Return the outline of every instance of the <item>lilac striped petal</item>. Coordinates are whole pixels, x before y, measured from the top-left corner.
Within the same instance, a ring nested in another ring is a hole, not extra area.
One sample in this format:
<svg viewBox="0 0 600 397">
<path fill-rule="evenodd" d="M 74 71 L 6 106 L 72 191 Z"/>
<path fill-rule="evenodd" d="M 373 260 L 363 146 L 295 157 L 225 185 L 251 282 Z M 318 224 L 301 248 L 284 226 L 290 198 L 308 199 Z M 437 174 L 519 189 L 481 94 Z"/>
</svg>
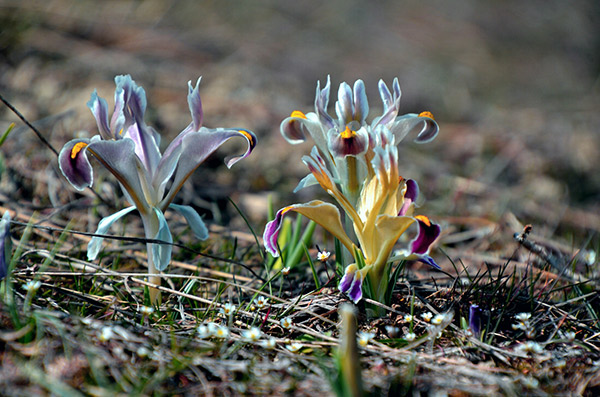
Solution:
<svg viewBox="0 0 600 397">
<path fill-rule="evenodd" d="M 342 293 L 346 293 L 350 288 L 354 279 L 357 269 L 357 265 L 353 264 L 346 267 L 345 273 L 341 280 L 339 285 L 338 288 Z"/>
<path fill-rule="evenodd" d="M 114 138 L 113 134 L 110 129 L 108 119 L 108 106 L 106 100 L 102 98 L 98 97 L 97 90 L 94 90 L 91 95 L 91 99 L 87 103 L 87 105 L 96 120 L 99 132 L 103 139 L 112 139 Z"/>
<path fill-rule="evenodd" d="M 348 295 L 349 297 L 355 304 L 359 302 L 362 298 L 362 286 L 364 277 L 360 271 L 357 271 L 355 274 L 354 281 L 353 281 L 349 291 L 348 290 Z"/>
<path fill-rule="evenodd" d="M 320 86 L 320 80 L 317 84 L 315 100 L 315 111 L 318 117 L 319 121 L 323 126 L 325 131 L 327 131 L 335 126 L 335 124 L 331 116 L 327 113 L 327 109 L 329 101 L 330 87 L 331 85 L 330 80 L 330 76 L 328 76 L 326 85 L 321 91 Z"/>
<path fill-rule="evenodd" d="M 192 119 L 193 130 L 198 131 L 202 125 L 203 117 L 203 111 L 201 99 L 199 92 L 199 86 L 201 81 L 201 77 L 199 77 L 195 87 L 192 87 L 191 79 L 188 83 L 188 103 Z"/>
<path fill-rule="evenodd" d="M 345 125 L 354 119 L 353 110 L 353 106 L 352 91 L 350 87 L 346 82 L 342 82 L 339 87 L 338 92 L 338 100 L 335 105 L 336 113 L 339 121 Z"/>
</svg>

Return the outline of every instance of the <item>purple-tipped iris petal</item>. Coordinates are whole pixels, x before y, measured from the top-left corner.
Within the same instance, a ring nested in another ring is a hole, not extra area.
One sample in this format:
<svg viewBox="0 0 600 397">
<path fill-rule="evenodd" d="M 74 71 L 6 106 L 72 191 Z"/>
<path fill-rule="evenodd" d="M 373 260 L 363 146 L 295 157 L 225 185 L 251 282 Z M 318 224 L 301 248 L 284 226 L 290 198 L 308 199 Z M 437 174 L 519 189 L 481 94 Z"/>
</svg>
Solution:
<svg viewBox="0 0 600 397">
<path fill-rule="evenodd" d="M 356 272 L 357 268 L 355 264 L 347 266 L 347 267 L 338 287 L 338 288 L 342 293 L 346 293 L 350 288 L 353 282 Z"/>
<path fill-rule="evenodd" d="M 304 124 L 307 117 L 302 113 L 298 111 L 294 111 L 292 115 L 283 120 L 280 126 L 280 130 L 282 135 L 289 143 L 294 144 L 298 144 L 304 142 L 306 139 L 305 128 Z"/>
<path fill-rule="evenodd" d="M 471 331 L 475 337 L 479 337 L 481 330 L 481 310 L 477 304 L 471 304 L 469 311 L 469 327 Z"/>
<path fill-rule="evenodd" d="M 354 279 L 348 293 L 349 298 L 356 304 L 357 303 L 362 299 L 362 292 L 363 276 L 361 272 L 357 271 L 355 274 Z"/>
<path fill-rule="evenodd" d="M 439 131 L 439 125 L 430 117 L 426 117 L 415 114 L 406 114 L 395 119 L 389 128 L 396 137 L 396 142 L 398 143 L 404 139 L 413 129 L 420 125 L 423 126 L 422 127 L 417 137 L 414 141 L 418 143 L 426 143 L 432 141 L 437 135 Z"/>
<path fill-rule="evenodd" d="M 401 216 L 406 215 L 410 207 L 416 200 L 419 194 L 419 189 L 418 185 L 415 180 L 410 179 L 406 179 L 406 190 L 404 194 L 404 201 L 402 206 L 399 211 L 398 215 Z"/>
<path fill-rule="evenodd" d="M 61 150 L 58 158 L 60 170 L 67 179 L 77 190 L 81 190 L 92 185 L 93 181 L 93 170 L 88 158 L 87 157 L 87 146 L 91 141 L 88 139 L 75 139 L 66 143 Z"/>
<path fill-rule="evenodd" d="M 416 259 L 419 261 L 433 267 L 437 269 L 441 269 L 441 268 L 435 261 L 431 256 L 427 255 L 421 255 Z"/>
<path fill-rule="evenodd" d="M 10 241 L 10 228 L 11 218 L 10 213 L 6 210 L 0 222 L 0 280 L 4 279 L 7 276 L 9 260 L 11 252 Z"/>
<path fill-rule="evenodd" d="M 410 250 L 412 254 L 421 255 L 426 255 L 429 251 L 430 247 L 433 243 L 439 236 L 441 232 L 440 226 L 436 224 L 431 222 L 427 217 L 419 215 L 414 218 L 418 221 L 419 231 L 417 237 L 411 242 L 410 246 Z"/>
<path fill-rule="evenodd" d="M 284 207 L 277 212 L 275 217 L 272 221 L 268 222 L 266 226 L 264 231 L 263 236 L 264 245 L 267 251 L 274 257 L 278 257 L 279 255 L 277 248 L 277 240 L 280 228 L 281 228 L 283 217 L 290 209 L 290 207 Z"/>
</svg>

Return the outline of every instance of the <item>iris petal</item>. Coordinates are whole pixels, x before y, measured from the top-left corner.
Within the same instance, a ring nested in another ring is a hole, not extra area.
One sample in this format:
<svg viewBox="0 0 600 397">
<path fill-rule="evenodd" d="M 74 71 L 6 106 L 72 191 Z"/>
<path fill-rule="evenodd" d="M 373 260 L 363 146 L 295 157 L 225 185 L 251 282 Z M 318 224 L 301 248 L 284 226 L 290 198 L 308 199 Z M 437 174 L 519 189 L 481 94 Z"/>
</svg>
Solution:
<svg viewBox="0 0 600 397">
<path fill-rule="evenodd" d="M 208 230 L 205 224 L 199 214 L 193 208 L 189 206 L 183 205 L 170 204 L 168 208 L 171 208 L 177 212 L 181 215 L 184 216 L 193 233 L 194 233 L 195 237 L 201 240 L 205 240 L 209 237 Z"/>
<path fill-rule="evenodd" d="M 404 139 L 413 129 L 420 125 L 422 125 L 421 129 L 415 141 L 418 143 L 426 143 L 432 141 L 437 135 L 439 131 L 439 127 L 435 120 L 429 117 L 420 116 L 416 114 L 407 114 L 396 118 L 390 127 L 390 129 L 396 138 L 396 142 L 398 143 Z"/>
<path fill-rule="evenodd" d="M 93 170 L 88 158 L 87 157 L 87 151 L 85 147 L 82 148 L 82 144 L 86 146 L 91 142 L 89 139 L 75 139 L 66 143 L 61 150 L 58 158 L 60 170 L 69 182 L 78 190 L 82 190 L 87 187 L 92 186 L 93 180 Z"/>
<path fill-rule="evenodd" d="M 11 217 L 9 211 L 7 210 L 0 221 L 0 281 L 6 277 L 8 270 L 8 261 L 10 257 L 11 252 L 10 241 L 11 243 L 10 234 L 10 227 Z"/>
<path fill-rule="evenodd" d="M 346 234 L 342 225 L 338 208 L 331 204 L 318 200 L 314 200 L 304 204 L 296 204 L 285 207 L 278 211 L 274 220 L 270 221 L 266 226 L 263 235 L 264 244 L 267 251 L 275 257 L 278 257 L 277 246 L 277 237 L 282 224 L 283 217 L 287 212 L 292 211 L 299 213 L 312 220 L 328 231 L 352 252 L 353 243 Z"/>
<path fill-rule="evenodd" d="M 169 265 L 172 253 L 172 246 L 173 240 L 167 223 L 163 213 L 158 209 L 154 207 L 154 211 L 159 221 L 159 230 L 154 238 L 157 240 L 161 240 L 170 244 L 151 244 L 152 248 L 151 249 L 155 266 L 158 271 L 164 271 Z"/>
<path fill-rule="evenodd" d="M 430 247 L 433 243 L 439 236 L 441 232 L 440 226 L 436 224 L 431 222 L 427 217 L 421 216 L 416 216 L 415 218 L 418 222 L 419 227 L 419 231 L 417 237 L 411 242 L 410 247 L 410 252 L 419 255 L 423 255 L 429 252 Z"/>
<path fill-rule="evenodd" d="M 346 267 L 345 273 L 340 282 L 338 289 L 343 293 L 347 292 L 350 288 L 354 279 L 355 274 L 357 269 L 357 265 L 353 264 Z"/>
<path fill-rule="evenodd" d="M 130 212 L 137 208 L 135 206 L 131 206 L 104 218 L 99 222 L 96 234 L 106 234 L 113 223 Z M 101 245 L 104 239 L 103 237 L 94 236 L 88 244 L 87 250 L 87 254 L 88 260 L 92 261 L 96 259 L 101 247 Z"/>
<path fill-rule="evenodd" d="M 103 139 L 110 139 L 114 137 L 110 130 L 108 122 L 108 106 L 106 100 L 102 98 L 98 97 L 97 90 L 93 90 L 95 91 L 91 94 L 91 99 L 87 103 L 88 108 L 92 111 L 98 127 L 99 132 Z"/>
<path fill-rule="evenodd" d="M 195 87 L 192 87 L 191 79 L 188 83 L 188 103 L 193 122 L 192 121 L 194 131 L 198 131 L 202 125 L 203 117 L 203 111 L 201 99 L 199 92 L 199 86 L 201 81 L 201 77 L 199 77 Z"/>
</svg>

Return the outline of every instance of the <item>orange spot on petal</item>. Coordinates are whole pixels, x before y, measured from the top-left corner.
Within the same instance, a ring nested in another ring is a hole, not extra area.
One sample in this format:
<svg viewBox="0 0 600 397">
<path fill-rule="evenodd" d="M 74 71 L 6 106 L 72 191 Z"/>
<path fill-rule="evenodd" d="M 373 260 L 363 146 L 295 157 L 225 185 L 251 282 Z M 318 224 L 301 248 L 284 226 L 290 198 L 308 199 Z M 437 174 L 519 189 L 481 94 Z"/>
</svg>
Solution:
<svg viewBox="0 0 600 397">
<path fill-rule="evenodd" d="M 346 129 L 343 131 L 340 134 L 343 139 L 349 139 L 355 136 L 356 134 L 356 132 L 352 130 L 347 126 L 346 125 Z"/>
<path fill-rule="evenodd" d="M 290 117 L 293 117 L 305 119 L 307 118 L 305 114 L 303 112 L 296 110 L 292 112 Z"/>
<path fill-rule="evenodd" d="M 429 218 L 423 215 L 418 215 L 414 218 L 422 222 L 427 226 L 429 227 L 431 226 L 431 222 Z"/>
<path fill-rule="evenodd" d="M 424 111 L 419 114 L 418 117 L 426 117 L 431 119 L 434 120 L 434 117 L 432 113 L 428 111 Z"/>
<path fill-rule="evenodd" d="M 75 144 L 71 151 L 71 159 L 75 159 L 79 152 L 88 145 L 88 144 L 84 142 L 80 142 L 76 144 Z"/>
</svg>

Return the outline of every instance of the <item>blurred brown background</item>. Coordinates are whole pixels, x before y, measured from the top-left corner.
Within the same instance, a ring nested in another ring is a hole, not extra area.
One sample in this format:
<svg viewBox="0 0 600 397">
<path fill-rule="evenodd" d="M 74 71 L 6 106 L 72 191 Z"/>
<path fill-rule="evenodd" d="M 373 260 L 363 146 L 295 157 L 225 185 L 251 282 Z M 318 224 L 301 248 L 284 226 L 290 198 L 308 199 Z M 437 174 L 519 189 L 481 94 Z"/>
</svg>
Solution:
<svg viewBox="0 0 600 397">
<path fill-rule="evenodd" d="M 381 77 L 389 84 L 397 75 L 403 91 L 401 113 L 432 110 L 442 130 L 435 142 L 420 147 L 407 140 L 401 147 L 402 175 L 417 179 L 426 198 L 425 213 L 452 224 L 452 217 L 479 217 L 500 222 L 509 213 L 524 223 L 533 223 L 537 232 L 548 237 L 559 236 L 578 247 L 600 228 L 600 96 L 600 4 L 596 1 L 398 1 L 149 1 L 4 1 L 0 1 L 0 92 L 46 135 L 57 150 L 79 130 L 94 134 L 95 122 L 85 105 L 95 87 L 112 108 L 115 74 L 129 74 L 147 90 L 149 110 L 147 121 L 163 134 L 163 146 L 190 122 L 186 99 L 187 81 L 203 76 L 201 88 L 207 127 L 245 127 L 257 133 L 260 143 L 252 157 L 227 172 L 219 156 L 200 168 L 182 200 L 192 201 L 199 195 L 210 201 L 232 195 L 258 224 L 264 221 L 267 192 L 277 192 L 275 205 L 301 201 L 316 193 L 310 189 L 293 196 L 290 192 L 306 171 L 299 159 L 310 146 L 291 147 L 278 133 L 279 122 L 293 110 L 312 111 L 316 81 L 331 75 L 334 100 L 339 82 L 362 78 L 366 84 L 373 118 L 381 111 L 377 82 Z M 8 168 L 22 168 L 34 187 L 19 191 L 23 198 L 47 206 L 46 190 L 67 189 L 61 179 L 52 176 L 55 160 L 30 131 L 19 126 L 2 148 Z M 18 119 L 3 106 L 0 110 L 0 129 Z M 21 180 L 3 187 L 27 185 Z"/>
</svg>

